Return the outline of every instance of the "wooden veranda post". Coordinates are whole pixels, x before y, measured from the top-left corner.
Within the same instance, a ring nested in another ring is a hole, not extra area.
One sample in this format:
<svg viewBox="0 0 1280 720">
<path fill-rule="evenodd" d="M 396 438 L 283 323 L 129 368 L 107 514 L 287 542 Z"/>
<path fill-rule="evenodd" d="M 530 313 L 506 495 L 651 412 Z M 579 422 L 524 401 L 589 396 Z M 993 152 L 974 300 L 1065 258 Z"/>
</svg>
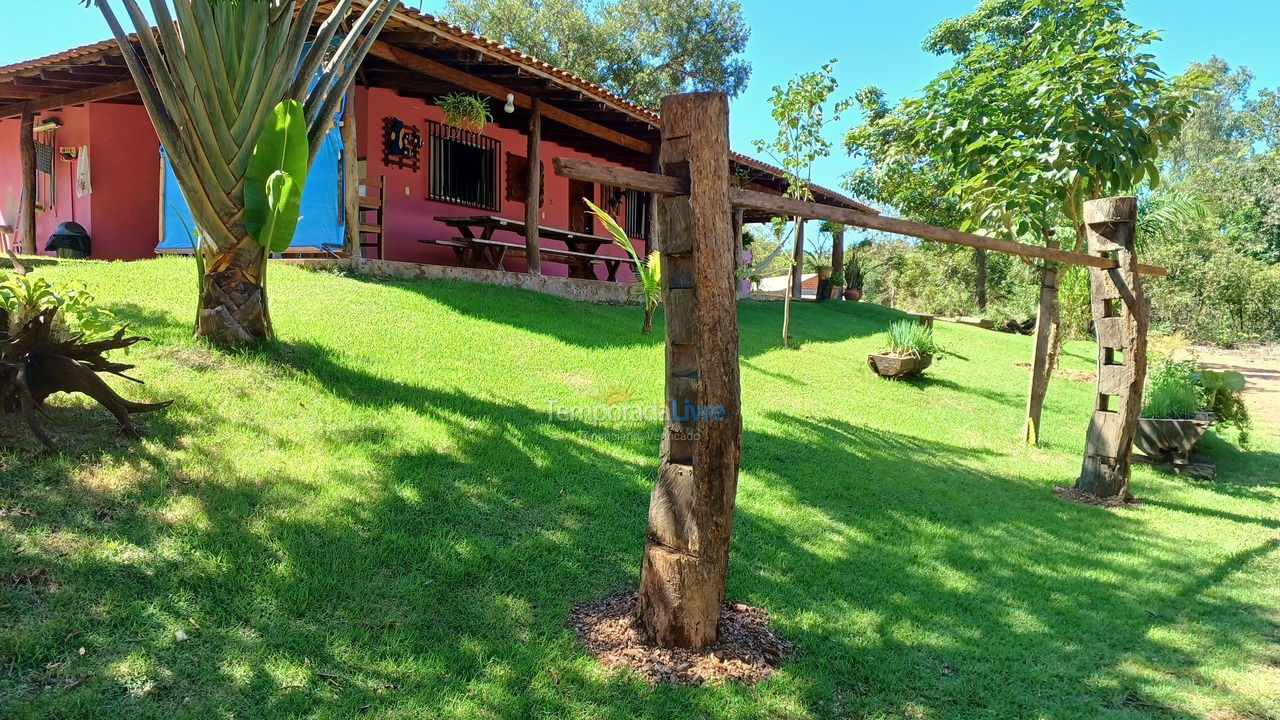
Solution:
<svg viewBox="0 0 1280 720">
<path fill-rule="evenodd" d="M 832 259 L 831 264 L 833 273 L 840 273 L 842 277 L 844 273 L 844 230 L 843 226 L 839 226 L 832 232 Z M 846 285 L 847 285 L 849 278 L 844 278 Z"/>
<path fill-rule="evenodd" d="M 346 220 L 346 232 L 344 240 L 344 253 L 347 257 L 356 258 L 362 256 L 360 227 L 361 221 L 360 204 L 360 181 L 357 156 L 358 148 L 358 134 L 356 100 L 356 93 L 354 85 L 347 93 L 341 123 L 341 135 L 343 144 L 342 165 L 344 188 L 344 212 Z"/>
<path fill-rule="evenodd" d="M 1129 499 L 1131 450 L 1140 411 L 1146 371 L 1147 334 L 1149 322 L 1149 304 L 1143 293 L 1134 247 L 1134 237 L 1137 214 L 1137 199 L 1131 196 L 1106 198 L 1085 202 L 1084 219 L 1087 230 L 1089 254 L 1116 260 L 1118 267 L 1111 269 L 1089 268 L 1092 313 L 1098 345 L 1098 363 L 1096 403 L 1088 431 L 1082 469 L 1076 488 L 1099 497 Z"/>
<path fill-rule="evenodd" d="M 36 254 L 36 164 L 34 134 L 34 114 L 29 107 L 25 107 L 21 115 L 19 134 L 22 183 L 21 204 L 19 218 L 20 229 L 19 240 L 20 251 L 26 254 Z"/>
<path fill-rule="evenodd" d="M 539 239 L 541 193 L 541 162 L 540 158 L 542 113 L 541 101 L 535 98 L 532 102 L 527 138 L 527 169 L 525 213 L 525 230 L 526 250 L 528 273 L 535 275 L 541 275 Z"/>
<path fill-rule="evenodd" d="M 795 246 L 793 252 L 793 264 L 791 270 L 791 291 L 793 299 L 800 300 L 803 294 L 802 283 L 804 251 L 804 233 L 805 219 L 798 216 L 795 220 L 796 224 L 796 231 Z"/>
<path fill-rule="evenodd" d="M 667 647 L 702 647 L 715 641 L 725 585 L 741 446 L 740 391 L 738 361 L 739 339 L 733 276 L 732 216 L 728 192 L 728 100 L 723 93 L 696 93 L 666 97 L 661 106 L 662 125 L 661 168 L 665 175 L 687 178 L 690 193 L 659 198 L 656 219 L 662 236 L 663 288 L 666 313 L 666 394 L 668 415 L 662 437 L 658 478 L 652 493 L 638 600 L 638 619 L 657 644 Z"/>
<path fill-rule="evenodd" d="M 1053 340 L 1051 336 L 1052 320 L 1059 315 L 1058 287 L 1060 271 L 1056 265 L 1047 262 L 1041 269 L 1041 279 L 1030 380 L 1024 429 L 1025 440 L 1032 445 L 1038 445 L 1043 404 L 1048 390 L 1050 353 Z"/>
</svg>

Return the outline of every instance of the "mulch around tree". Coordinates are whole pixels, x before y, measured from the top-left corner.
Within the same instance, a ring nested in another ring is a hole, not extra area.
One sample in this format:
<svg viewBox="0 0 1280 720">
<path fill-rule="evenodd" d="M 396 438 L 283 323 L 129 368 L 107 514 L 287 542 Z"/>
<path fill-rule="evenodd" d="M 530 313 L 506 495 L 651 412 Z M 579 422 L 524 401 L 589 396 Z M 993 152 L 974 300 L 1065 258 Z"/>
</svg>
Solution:
<svg viewBox="0 0 1280 720">
<path fill-rule="evenodd" d="M 1127 499 L 1123 499 L 1117 496 L 1102 498 L 1070 486 L 1058 486 L 1053 489 L 1053 493 L 1066 500 L 1081 504 L 1113 508 L 1121 507 L 1129 508 L 1141 505 L 1141 500 L 1131 496 Z"/>
<path fill-rule="evenodd" d="M 648 640 L 636 617 L 637 594 L 629 591 L 576 607 L 570 613 L 568 622 L 578 633 L 589 653 L 608 669 L 630 668 L 650 683 L 711 684 L 729 681 L 750 684 L 765 679 L 774 673 L 791 646 L 770 628 L 766 610 L 737 603 L 725 601 L 718 626 L 718 639 L 715 644 L 701 649 L 671 649 L 659 647 Z"/>
</svg>

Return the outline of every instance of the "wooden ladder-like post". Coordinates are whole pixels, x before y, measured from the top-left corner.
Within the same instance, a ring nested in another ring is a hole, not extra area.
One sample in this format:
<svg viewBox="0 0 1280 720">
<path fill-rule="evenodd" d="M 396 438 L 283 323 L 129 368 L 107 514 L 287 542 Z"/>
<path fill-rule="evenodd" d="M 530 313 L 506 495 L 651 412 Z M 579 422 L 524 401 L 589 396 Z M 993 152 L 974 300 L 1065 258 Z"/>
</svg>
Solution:
<svg viewBox="0 0 1280 720">
<path fill-rule="evenodd" d="M 1141 406 L 1146 372 L 1147 333 L 1149 324 L 1149 304 L 1142 291 L 1134 245 L 1137 205 L 1136 197 L 1097 198 L 1084 204 L 1084 219 L 1087 230 L 1089 254 L 1116 260 L 1119 266 L 1113 269 L 1089 268 L 1092 313 L 1098 345 L 1097 391 L 1095 408 L 1088 431 L 1082 469 L 1076 488 L 1099 497 L 1129 499 L 1131 452 Z"/>
<path fill-rule="evenodd" d="M 725 586 L 741 446 L 739 339 L 733 271 L 735 266 L 729 188 L 728 100 L 723 93 L 694 93 L 663 98 L 660 164 L 663 174 L 689 179 L 689 195 L 658 198 L 656 220 L 660 229 L 666 328 L 666 420 L 661 443 L 659 476 L 652 493 L 638 600 L 639 621 L 656 643 L 666 647 L 702 647 L 715 641 Z"/>
</svg>

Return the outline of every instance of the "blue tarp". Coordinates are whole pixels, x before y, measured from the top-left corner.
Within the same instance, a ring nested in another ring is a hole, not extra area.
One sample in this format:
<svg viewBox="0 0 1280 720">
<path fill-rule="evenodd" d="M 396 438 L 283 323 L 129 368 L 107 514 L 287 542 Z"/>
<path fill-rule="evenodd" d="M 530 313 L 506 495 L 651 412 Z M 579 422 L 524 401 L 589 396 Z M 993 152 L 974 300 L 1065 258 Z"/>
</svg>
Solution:
<svg viewBox="0 0 1280 720">
<path fill-rule="evenodd" d="M 343 146 L 340 128 L 335 124 L 334 128 L 327 134 L 308 175 L 301 205 L 301 217 L 290 248 L 311 249 L 326 245 L 342 247 L 345 234 L 345 218 L 342 161 Z M 194 222 L 171 166 L 166 159 L 163 194 L 164 234 L 158 249 L 171 250 L 190 250 L 193 244 L 187 228 L 194 230 Z M 164 148 L 160 154 L 165 157 Z"/>
</svg>

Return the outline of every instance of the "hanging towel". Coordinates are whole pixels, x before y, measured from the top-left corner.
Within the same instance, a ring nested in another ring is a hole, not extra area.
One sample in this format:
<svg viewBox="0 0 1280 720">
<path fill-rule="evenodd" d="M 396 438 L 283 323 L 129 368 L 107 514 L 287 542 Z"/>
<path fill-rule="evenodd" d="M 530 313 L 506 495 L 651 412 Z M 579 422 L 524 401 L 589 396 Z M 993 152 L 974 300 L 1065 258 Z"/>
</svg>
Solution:
<svg viewBox="0 0 1280 720">
<path fill-rule="evenodd" d="M 77 154 L 76 165 L 75 188 L 76 196 L 82 198 L 92 193 L 90 169 L 89 147 L 86 145 L 80 147 Z"/>
</svg>

